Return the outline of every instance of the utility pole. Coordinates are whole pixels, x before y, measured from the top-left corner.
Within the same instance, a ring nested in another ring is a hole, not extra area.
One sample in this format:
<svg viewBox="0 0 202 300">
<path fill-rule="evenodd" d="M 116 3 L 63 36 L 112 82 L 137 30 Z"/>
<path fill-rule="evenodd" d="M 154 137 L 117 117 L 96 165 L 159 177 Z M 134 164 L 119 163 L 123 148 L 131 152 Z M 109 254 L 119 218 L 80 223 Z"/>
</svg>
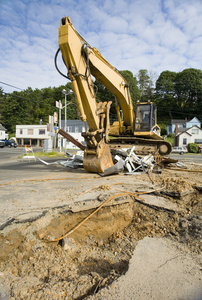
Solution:
<svg viewBox="0 0 202 300">
<path fill-rule="evenodd" d="M 61 129 L 61 111 L 62 105 L 61 100 L 59 100 L 59 129 Z M 61 153 L 61 136 L 59 133 L 58 137 L 59 147 Z"/>
<path fill-rule="evenodd" d="M 57 101 L 56 102 L 56 106 L 59 110 L 59 129 L 61 129 L 61 113 L 62 105 L 61 100 Z M 58 145 L 61 153 L 61 137 L 59 133 L 58 135 Z"/>
<path fill-rule="evenodd" d="M 65 109 L 65 118 L 64 131 L 67 132 L 67 102 L 66 104 L 67 100 L 67 95 L 70 95 L 74 92 L 70 89 L 69 88 L 68 92 L 64 89 L 63 88 L 62 92 L 65 96 L 65 107 L 64 105 Z M 66 139 L 65 141 L 65 147 L 66 145 Z"/>
</svg>

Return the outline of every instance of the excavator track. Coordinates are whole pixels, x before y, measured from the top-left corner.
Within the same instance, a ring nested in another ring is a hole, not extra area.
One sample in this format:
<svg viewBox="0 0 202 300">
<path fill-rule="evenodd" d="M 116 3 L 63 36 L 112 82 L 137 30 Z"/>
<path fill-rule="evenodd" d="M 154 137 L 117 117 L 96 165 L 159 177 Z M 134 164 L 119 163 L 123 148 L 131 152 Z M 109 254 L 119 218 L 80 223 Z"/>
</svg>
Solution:
<svg viewBox="0 0 202 300">
<path fill-rule="evenodd" d="M 161 156 L 169 155 L 170 154 L 172 150 L 172 146 L 168 141 L 162 140 L 147 139 L 143 138 L 135 137 L 120 137 L 116 138 L 111 138 L 109 141 L 109 145 L 111 149 L 125 148 L 129 148 L 135 146 L 135 153 L 139 155 L 154 154 L 158 153 Z"/>
</svg>

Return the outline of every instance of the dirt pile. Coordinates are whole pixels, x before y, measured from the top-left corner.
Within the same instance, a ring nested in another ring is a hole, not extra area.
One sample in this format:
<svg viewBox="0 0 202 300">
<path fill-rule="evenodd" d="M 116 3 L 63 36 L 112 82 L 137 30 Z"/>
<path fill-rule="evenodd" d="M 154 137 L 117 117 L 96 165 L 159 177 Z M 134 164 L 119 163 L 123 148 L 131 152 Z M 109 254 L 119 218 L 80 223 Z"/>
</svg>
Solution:
<svg viewBox="0 0 202 300">
<path fill-rule="evenodd" d="M 202 185 L 200 176 L 189 177 L 184 170 L 178 178 L 173 171 L 164 170 L 163 175 L 155 178 L 158 183 L 162 184 L 162 177 L 165 188 L 158 191 L 156 187 L 152 188 L 150 180 L 145 173 L 140 182 L 129 179 L 120 182 L 120 176 L 106 178 L 104 183 L 93 188 L 93 182 L 87 193 L 95 192 L 100 203 L 113 193 L 121 193 L 118 189 L 130 193 L 129 198 L 125 203 L 105 206 L 77 230 L 67 237 L 55 242 L 49 242 L 45 240 L 59 237 L 74 227 L 94 210 L 88 209 L 81 212 L 73 212 L 63 209 L 53 210 L 35 221 L 6 226 L 1 235 L 1 267 L 0 280 L 2 289 L 1 296 L 5 299 L 86 299 L 92 295 L 98 294 L 103 288 L 110 287 L 114 281 L 127 272 L 130 260 L 139 241 L 146 237 L 165 237 L 178 243 L 178 247 L 184 251 L 197 255 L 201 250 L 200 240 L 201 236 L 201 192 L 194 187 Z M 139 194 L 149 190 L 154 198 L 164 199 L 166 205 L 151 203 L 152 198 L 147 201 L 147 197 Z M 81 188 L 77 195 L 85 194 Z M 117 186 L 114 185 L 117 180 Z"/>
</svg>

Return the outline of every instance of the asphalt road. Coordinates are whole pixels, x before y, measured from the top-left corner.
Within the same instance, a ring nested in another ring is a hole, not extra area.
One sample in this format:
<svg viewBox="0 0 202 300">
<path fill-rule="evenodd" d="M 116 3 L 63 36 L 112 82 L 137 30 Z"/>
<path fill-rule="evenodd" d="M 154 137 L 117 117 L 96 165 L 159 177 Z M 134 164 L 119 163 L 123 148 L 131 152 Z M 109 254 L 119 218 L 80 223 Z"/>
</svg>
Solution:
<svg viewBox="0 0 202 300">
<path fill-rule="evenodd" d="M 23 155 L 25 152 L 24 147 L 19 147 L 15 148 L 11 147 L 12 148 L 5 147 L 4 148 L 0 148 L 0 163 L 2 163 L 2 160 L 5 161 L 7 160 L 16 158 L 16 159 Z M 33 148 L 34 150 L 34 152 L 43 151 L 43 148 Z"/>
<path fill-rule="evenodd" d="M 33 159 L 29 161 L 27 160 L 22 161 L 22 156 L 24 152 L 24 148 L 19 147 L 17 148 L 9 148 L 5 147 L 0 149 L 0 180 L 20 180 L 26 178 L 28 179 L 31 178 L 44 175 L 49 175 L 56 172 L 67 172 L 67 169 L 66 169 L 60 165 L 48 165 L 50 166 L 45 165 L 37 159 L 34 161 Z M 178 160 L 181 162 L 192 162 L 202 164 L 202 154 L 194 154 L 196 155 L 188 154 L 181 155 L 177 154 L 171 154 L 170 157 Z M 44 158 L 45 161 L 50 162 L 54 162 L 58 160 L 66 160 L 65 156 L 64 158 Z M 40 151 L 42 150 L 38 148 L 34 148 L 34 152 Z"/>
<path fill-rule="evenodd" d="M 0 181 L 5 180 L 13 181 L 14 180 L 28 179 L 44 175 L 49 175 L 55 172 L 66 172 L 65 168 L 60 165 L 51 165 L 49 166 L 45 165 L 37 159 L 36 160 L 32 159 L 28 160 L 29 159 L 22 161 L 22 156 L 24 152 L 24 148 L 19 147 L 17 148 L 9 148 L 5 147 L 0 149 Z M 45 161 L 52 162 L 59 160 L 66 160 L 65 156 L 64 159 L 60 158 L 44 158 Z M 42 150 L 40 149 L 34 149 L 34 152 Z"/>
</svg>

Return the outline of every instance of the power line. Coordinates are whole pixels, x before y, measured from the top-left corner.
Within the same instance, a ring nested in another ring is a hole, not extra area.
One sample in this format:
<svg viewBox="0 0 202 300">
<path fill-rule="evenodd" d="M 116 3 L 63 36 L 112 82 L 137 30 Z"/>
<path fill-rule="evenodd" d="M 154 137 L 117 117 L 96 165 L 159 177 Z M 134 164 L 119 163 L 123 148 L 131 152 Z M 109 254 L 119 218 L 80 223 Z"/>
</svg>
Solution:
<svg viewBox="0 0 202 300">
<path fill-rule="evenodd" d="M 13 93 L 9 93 L 3 92 L 3 94 L 8 95 L 12 95 L 10 96 L 18 98 L 28 101 L 33 102 L 37 104 L 39 104 L 53 108 L 54 107 L 55 109 L 55 106 L 39 102 L 39 101 L 29 99 L 19 96 L 17 96 L 17 95 Z M 1 81 L 0 82 L 1 83 L 8 86 L 18 89 L 22 91 L 23 91 L 27 92 L 26 91 L 20 88 L 9 84 Z"/>
<path fill-rule="evenodd" d="M 172 114 L 182 115 L 189 116 L 193 116 L 197 117 L 198 115 L 198 117 L 202 115 L 197 112 L 197 113 L 187 111 L 185 112 L 176 111 L 175 109 L 175 111 L 171 110 L 167 110 L 166 113 L 169 114 L 169 113 Z M 162 107 L 158 105 L 157 108 L 158 112 L 164 112 L 165 114 L 165 110 L 160 108 Z"/>
<path fill-rule="evenodd" d="M 54 107 L 55 109 L 55 106 L 44 103 L 30 99 L 25 98 L 20 96 L 18 96 L 12 93 L 12 95 L 11 93 L 7 93 L 3 92 L 3 94 L 7 95 L 11 95 L 12 97 L 20 98 L 20 99 L 36 103 L 37 104 L 43 105 L 46 106 L 53 108 Z"/>
<path fill-rule="evenodd" d="M 39 104 L 44 105 L 50 107 L 56 107 L 48 104 L 43 103 L 33 100 L 28 99 L 23 97 L 18 96 L 12 93 L 13 94 L 4 92 L 2 93 L 6 95 L 11 95 L 18 98 Z M 173 111 L 167 111 L 167 113 L 182 115 L 196 116 L 197 117 L 198 115 L 199 119 L 201 115 L 194 113 L 187 112 Z M 0 83 L 17 89 L 23 91 L 27 92 L 26 91 L 20 88 L 9 84 L 4 82 L 0 81 Z M 165 110 L 160 108 L 163 106 L 160 105 L 157 106 L 159 112 L 163 112 Z"/>
<path fill-rule="evenodd" d="M 23 91 L 23 89 L 17 87 L 9 84 L 7 83 L 3 83 L 5 82 L 0 81 L 0 83 L 6 85 L 20 90 Z"/>
</svg>

